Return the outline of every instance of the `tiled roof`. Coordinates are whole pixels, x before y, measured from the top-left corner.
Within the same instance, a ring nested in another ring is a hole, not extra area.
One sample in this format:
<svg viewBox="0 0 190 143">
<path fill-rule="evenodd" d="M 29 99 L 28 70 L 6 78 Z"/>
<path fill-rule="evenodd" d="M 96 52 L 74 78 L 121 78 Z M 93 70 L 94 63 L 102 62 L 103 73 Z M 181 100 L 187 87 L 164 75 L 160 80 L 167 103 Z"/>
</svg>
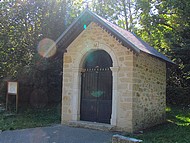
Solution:
<svg viewBox="0 0 190 143">
<path fill-rule="evenodd" d="M 124 29 L 123 29 L 116 25 L 99 16 L 93 12 L 89 11 L 91 10 L 86 9 L 69 27 L 60 37 L 59 40 L 60 40 L 69 33 L 72 33 L 68 31 L 70 31 L 72 27 L 78 23 L 80 23 L 80 19 L 87 15 L 91 17 L 89 23 L 93 21 L 96 22 L 104 28 L 110 32 L 115 36 L 121 41 L 123 45 L 129 48 L 135 52 L 137 53 L 144 52 L 151 55 L 156 57 L 167 62 L 172 63 L 173 63 L 171 60 L 161 53 L 157 51 L 157 50 L 150 46 L 145 42 L 134 34 Z M 74 39 L 76 38 L 75 36 Z M 76 36 L 78 36 L 77 34 Z"/>
</svg>

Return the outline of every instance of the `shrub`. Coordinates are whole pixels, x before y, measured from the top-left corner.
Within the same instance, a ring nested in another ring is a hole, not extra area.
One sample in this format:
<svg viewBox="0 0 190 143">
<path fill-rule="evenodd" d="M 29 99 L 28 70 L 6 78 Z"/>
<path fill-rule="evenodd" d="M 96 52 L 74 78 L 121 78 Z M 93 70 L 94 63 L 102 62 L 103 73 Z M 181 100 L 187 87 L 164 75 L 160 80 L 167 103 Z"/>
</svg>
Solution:
<svg viewBox="0 0 190 143">
<path fill-rule="evenodd" d="M 190 87 L 184 87 L 186 88 L 180 87 L 174 87 L 168 86 L 166 92 L 167 90 L 167 104 L 177 105 L 186 107 L 190 106 Z"/>
</svg>

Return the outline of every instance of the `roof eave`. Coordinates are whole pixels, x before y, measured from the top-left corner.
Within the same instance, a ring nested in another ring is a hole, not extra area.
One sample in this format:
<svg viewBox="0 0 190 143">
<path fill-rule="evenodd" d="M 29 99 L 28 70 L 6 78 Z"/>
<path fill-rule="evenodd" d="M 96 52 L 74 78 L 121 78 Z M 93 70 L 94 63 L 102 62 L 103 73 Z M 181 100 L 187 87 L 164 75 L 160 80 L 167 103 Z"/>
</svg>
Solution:
<svg viewBox="0 0 190 143">
<path fill-rule="evenodd" d="M 111 33 L 113 34 L 111 35 L 115 35 L 122 43 L 125 47 L 129 48 L 133 51 L 138 54 L 139 52 L 140 54 L 140 50 L 133 44 L 118 32 L 110 26 L 105 22 L 98 17 L 97 15 L 93 14 L 94 13 L 88 10 L 87 11 L 93 18 L 94 16 L 94 20 L 95 18 L 99 24 L 100 23 L 103 27 L 107 28 L 105 29 L 107 30 Z"/>
</svg>

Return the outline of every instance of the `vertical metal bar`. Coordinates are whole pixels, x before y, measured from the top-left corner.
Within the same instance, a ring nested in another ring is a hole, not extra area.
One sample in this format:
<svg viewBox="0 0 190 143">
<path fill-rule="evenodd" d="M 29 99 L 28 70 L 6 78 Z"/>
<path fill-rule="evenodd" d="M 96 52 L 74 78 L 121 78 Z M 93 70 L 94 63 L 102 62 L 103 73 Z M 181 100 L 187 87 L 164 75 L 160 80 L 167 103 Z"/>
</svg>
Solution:
<svg viewBox="0 0 190 143">
<path fill-rule="evenodd" d="M 82 102 L 83 96 L 83 89 L 84 91 L 83 86 L 84 88 L 83 83 L 83 71 L 81 74 L 81 96 L 80 103 L 81 101 L 80 106 L 80 119 L 84 118 L 83 117 L 83 113 L 82 115 L 83 111 L 83 107 L 82 109 L 83 104 L 83 100 Z"/>
<path fill-rule="evenodd" d="M 96 116 L 98 117 L 96 117 L 99 122 L 99 101 L 98 100 L 99 98 L 97 94 L 96 99 L 96 109 L 97 111 Z M 98 88 L 99 84 L 99 72 L 97 68 L 96 71 L 97 69 L 96 75 L 97 79 L 96 80 L 96 91 L 99 91 L 99 86 Z"/>
</svg>

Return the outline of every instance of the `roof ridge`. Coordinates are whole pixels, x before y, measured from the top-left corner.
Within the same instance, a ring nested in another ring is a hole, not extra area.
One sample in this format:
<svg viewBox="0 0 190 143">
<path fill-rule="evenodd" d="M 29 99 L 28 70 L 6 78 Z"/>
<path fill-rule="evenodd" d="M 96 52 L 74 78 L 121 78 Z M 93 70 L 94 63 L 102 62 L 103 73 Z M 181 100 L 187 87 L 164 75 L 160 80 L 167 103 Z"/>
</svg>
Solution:
<svg viewBox="0 0 190 143">
<path fill-rule="evenodd" d="M 94 12 L 93 12 L 87 8 L 74 20 L 74 21 L 61 35 L 56 42 L 56 43 L 60 42 L 63 38 L 65 36 L 70 33 L 71 33 L 72 27 L 76 24 L 81 24 L 79 20 L 87 13 L 88 14 L 93 18 L 89 20 L 91 21 L 89 22 L 96 22 L 101 25 L 101 26 L 107 30 L 113 35 L 119 39 L 125 47 L 129 48 L 138 54 L 141 51 L 151 55 L 168 62 L 173 64 L 173 62 L 168 58 L 166 56 L 159 52 L 154 48 L 144 41 L 134 33 L 122 28 L 115 24 L 100 16 Z M 82 32 L 84 30 L 79 30 L 79 32 Z M 75 36 L 73 39 L 76 38 Z M 67 39 L 66 37 L 65 40 Z M 78 22 L 80 23 L 77 23 Z M 76 37 L 76 34 L 75 35 Z M 72 40 L 71 41 L 72 43 Z"/>
</svg>

